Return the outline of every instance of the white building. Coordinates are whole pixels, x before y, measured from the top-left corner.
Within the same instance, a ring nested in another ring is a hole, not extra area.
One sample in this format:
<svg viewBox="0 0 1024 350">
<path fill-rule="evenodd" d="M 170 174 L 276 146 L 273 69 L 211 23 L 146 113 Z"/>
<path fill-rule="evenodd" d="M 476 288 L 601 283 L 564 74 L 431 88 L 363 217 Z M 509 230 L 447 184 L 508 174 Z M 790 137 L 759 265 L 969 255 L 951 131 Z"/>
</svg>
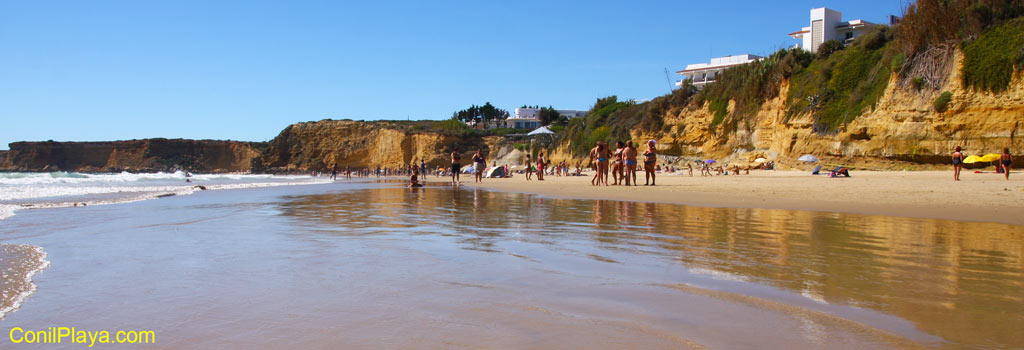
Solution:
<svg viewBox="0 0 1024 350">
<path fill-rule="evenodd" d="M 876 25 L 872 23 L 858 19 L 849 21 L 843 21 L 841 12 L 826 8 L 818 8 L 810 10 L 810 27 L 804 27 L 799 31 L 788 34 L 789 36 L 802 41 L 795 46 L 812 52 L 816 52 L 822 43 L 832 40 L 836 40 L 844 44 L 848 44 L 861 35 L 869 28 Z"/>
<path fill-rule="evenodd" d="M 764 57 L 748 54 L 742 55 L 737 55 L 714 58 L 711 59 L 710 63 L 700 63 L 687 65 L 686 69 L 675 72 L 678 74 L 684 76 L 684 80 L 677 81 L 675 85 L 681 87 L 685 79 L 689 78 L 693 80 L 693 85 L 699 89 L 710 83 L 714 82 L 719 74 L 723 71 L 729 68 L 757 61 Z"/>
<path fill-rule="evenodd" d="M 539 117 L 540 109 L 534 108 L 516 108 L 513 115 L 505 120 L 505 127 L 520 129 L 535 129 L 541 126 L 541 121 Z M 556 110 L 560 115 L 570 119 L 585 116 L 588 111 L 570 110 Z"/>
</svg>

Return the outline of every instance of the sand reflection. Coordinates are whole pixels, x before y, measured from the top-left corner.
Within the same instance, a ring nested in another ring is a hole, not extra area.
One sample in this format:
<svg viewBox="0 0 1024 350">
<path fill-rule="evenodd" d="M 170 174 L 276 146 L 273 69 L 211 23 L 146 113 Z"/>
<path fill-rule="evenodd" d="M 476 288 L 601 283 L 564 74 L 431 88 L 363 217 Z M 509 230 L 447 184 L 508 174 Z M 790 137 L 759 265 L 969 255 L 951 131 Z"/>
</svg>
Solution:
<svg viewBox="0 0 1024 350">
<path fill-rule="evenodd" d="M 509 242 L 527 242 L 549 246 L 606 263 L 628 264 L 629 256 L 656 256 L 670 263 L 789 290 L 817 302 L 865 307 L 911 320 L 924 332 L 942 337 L 954 344 L 1000 347 L 1024 345 L 1024 271 L 1024 228 L 1006 225 L 844 214 L 754 209 L 705 208 L 649 203 L 545 199 L 536 196 L 471 189 L 428 188 L 418 192 L 390 187 L 329 194 L 295 197 L 282 204 L 282 212 L 299 223 L 331 235 L 388 235 L 423 234 L 454 235 L 463 249 L 512 254 L 527 259 L 534 258 L 511 250 Z M 812 318 L 804 322 L 809 337 L 813 337 L 818 326 Z"/>
</svg>

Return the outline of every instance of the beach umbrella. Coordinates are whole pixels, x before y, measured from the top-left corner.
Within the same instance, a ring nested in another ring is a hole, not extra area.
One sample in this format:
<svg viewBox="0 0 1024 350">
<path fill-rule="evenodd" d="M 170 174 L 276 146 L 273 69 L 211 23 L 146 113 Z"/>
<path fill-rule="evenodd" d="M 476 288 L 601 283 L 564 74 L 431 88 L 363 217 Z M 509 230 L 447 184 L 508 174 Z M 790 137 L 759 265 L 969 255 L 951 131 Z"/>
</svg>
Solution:
<svg viewBox="0 0 1024 350">
<path fill-rule="evenodd" d="M 1002 158 L 1000 154 L 991 153 L 983 156 L 981 156 L 979 161 L 984 162 L 991 162 L 998 161 Z"/>
<path fill-rule="evenodd" d="M 530 136 L 538 135 L 543 134 L 553 134 L 555 133 L 548 128 L 546 127 L 540 127 L 528 133 L 527 135 Z"/>
<path fill-rule="evenodd" d="M 799 161 L 806 162 L 818 162 L 819 160 L 817 157 L 809 154 L 805 154 L 798 158 Z"/>
<path fill-rule="evenodd" d="M 982 157 L 976 156 L 977 155 L 973 155 L 966 157 L 963 161 L 963 163 L 970 164 L 976 163 L 979 162 L 985 162 Z"/>
<path fill-rule="evenodd" d="M 709 159 L 705 161 L 705 163 L 710 164 L 715 163 L 716 161 L 712 159 Z"/>
<path fill-rule="evenodd" d="M 765 158 L 758 158 L 754 160 L 754 163 L 763 163 L 769 161 Z"/>
</svg>

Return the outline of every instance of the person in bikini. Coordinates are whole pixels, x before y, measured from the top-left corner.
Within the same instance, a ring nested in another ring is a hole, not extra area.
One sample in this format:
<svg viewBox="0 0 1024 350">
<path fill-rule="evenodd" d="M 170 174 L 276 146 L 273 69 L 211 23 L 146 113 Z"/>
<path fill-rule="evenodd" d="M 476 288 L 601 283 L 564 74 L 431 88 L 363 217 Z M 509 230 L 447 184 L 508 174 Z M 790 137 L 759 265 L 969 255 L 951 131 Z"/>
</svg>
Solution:
<svg viewBox="0 0 1024 350">
<path fill-rule="evenodd" d="M 628 186 L 637 184 L 636 174 L 635 174 L 637 166 L 637 151 L 632 141 L 626 142 L 626 147 L 623 151 L 623 155 L 625 168 L 625 185 Z"/>
<path fill-rule="evenodd" d="M 961 171 L 964 158 L 960 146 L 956 146 L 955 150 L 952 154 L 952 162 L 954 170 L 954 181 L 960 181 L 959 177 Z"/>
<path fill-rule="evenodd" d="M 623 180 L 622 178 L 624 173 L 623 169 L 624 167 L 623 159 L 624 149 L 624 143 L 621 141 L 617 141 L 616 145 L 616 149 L 612 156 L 613 160 L 612 176 L 614 180 L 612 185 L 621 185 Z"/>
<path fill-rule="evenodd" d="M 1013 161 L 1012 157 L 1009 152 L 1009 148 L 1004 148 L 1002 155 L 1001 153 L 1000 161 L 1004 169 L 1004 175 L 1006 180 L 1008 181 L 1009 174 L 1012 167 Z"/>
<path fill-rule="evenodd" d="M 527 181 L 531 180 L 532 175 L 533 171 L 533 166 L 531 156 L 532 155 L 528 154 L 527 153 L 525 163 L 526 171 L 525 175 Z"/>
<path fill-rule="evenodd" d="M 539 181 L 543 181 L 543 177 L 546 165 L 547 165 L 544 157 L 544 153 L 540 152 L 538 155 L 537 160 L 537 180 Z"/>
<path fill-rule="evenodd" d="M 461 169 L 460 156 L 458 147 L 456 146 L 451 153 L 451 168 L 452 184 L 456 185 L 460 184 L 460 179 L 459 174 Z"/>
<path fill-rule="evenodd" d="M 644 158 L 645 180 L 645 186 L 650 185 L 652 186 L 655 185 L 655 167 L 657 163 L 657 156 L 655 148 L 655 140 L 649 140 L 648 143 L 648 147 L 643 154 Z"/>
</svg>

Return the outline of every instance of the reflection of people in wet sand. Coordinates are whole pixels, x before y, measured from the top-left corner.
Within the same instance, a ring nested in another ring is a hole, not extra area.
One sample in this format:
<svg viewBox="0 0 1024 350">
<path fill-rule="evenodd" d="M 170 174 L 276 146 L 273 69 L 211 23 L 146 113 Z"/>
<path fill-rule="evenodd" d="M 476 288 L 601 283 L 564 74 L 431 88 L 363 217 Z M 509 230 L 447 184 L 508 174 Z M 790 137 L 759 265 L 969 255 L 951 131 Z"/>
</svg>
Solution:
<svg viewBox="0 0 1024 350">
<path fill-rule="evenodd" d="M 419 173 L 420 175 L 419 169 L 417 169 L 414 165 L 412 174 L 410 177 L 410 182 L 408 186 L 409 187 L 422 187 L 423 185 L 418 181 Z"/>
<path fill-rule="evenodd" d="M 652 186 L 655 185 L 655 166 L 657 162 L 657 157 L 655 147 L 655 140 L 648 140 L 648 148 L 643 152 L 644 158 L 645 180 L 645 186 L 650 185 Z"/>
<path fill-rule="evenodd" d="M 456 185 L 460 184 L 460 179 L 459 174 L 461 169 L 460 156 L 458 147 L 456 145 L 450 155 L 451 157 L 451 169 L 452 183 Z"/>
</svg>

